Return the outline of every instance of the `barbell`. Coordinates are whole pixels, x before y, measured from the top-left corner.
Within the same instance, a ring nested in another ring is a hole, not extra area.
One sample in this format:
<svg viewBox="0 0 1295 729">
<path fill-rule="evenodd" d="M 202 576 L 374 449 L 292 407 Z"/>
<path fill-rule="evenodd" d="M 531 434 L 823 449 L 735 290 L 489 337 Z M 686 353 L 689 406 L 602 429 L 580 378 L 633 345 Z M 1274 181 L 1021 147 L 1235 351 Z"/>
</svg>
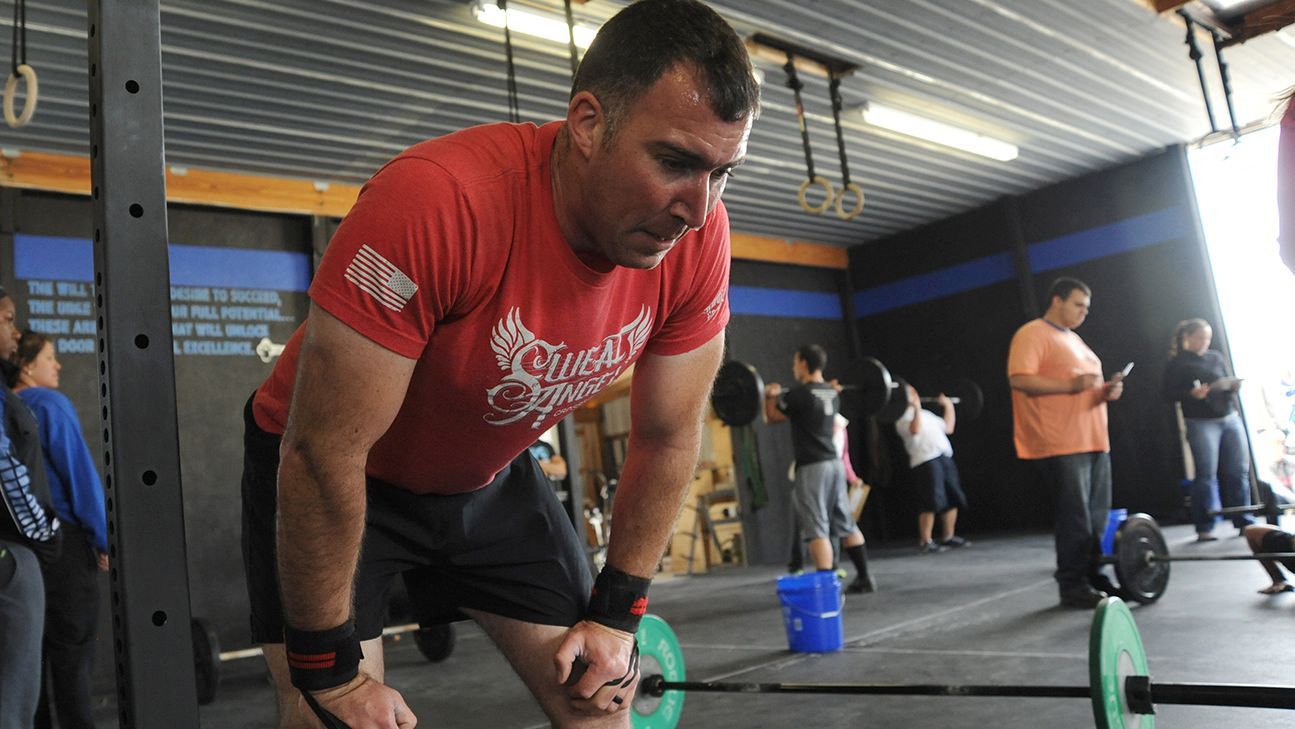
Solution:
<svg viewBox="0 0 1295 729">
<path fill-rule="evenodd" d="M 191 621 L 191 639 L 197 689 L 197 698 L 199 705 L 208 705 L 214 701 L 220 684 L 222 663 L 263 655 L 263 650 L 258 646 L 230 651 L 222 651 L 217 631 L 209 620 L 195 616 Z M 439 662 L 445 660 L 453 651 L 456 641 L 456 634 L 452 624 L 441 624 L 423 626 L 417 623 L 385 627 L 381 635 L 398 637 L 411 633 L 418 649 L 429 662 Z"/>
<path fill-rule="evenodd" d="M 1248 513 L 1263 514 L 1268 523 L 1275 525 L 1279 522 L 1280 516 L 1284 513 L 1295 511 L 1295 505 L 1280 503 L 1271 484 L 1264 481 L 1259 481 L 1258 486 L 1260 502 L 1253 505 L 1225 507 L 1207 512 L 1211 517 L 1226 516 L 1239 513 Z"/>
<path fill-rule="evenodd" d="M 685 663 L 678 639 L 666 621 L 654 615 L 645 616 L 636 637 L 640 652 L 640 667 L 643 677 L 631 707 L 631 725 L 636 729 L 672 729 L 679 724 L 686 692 L 972 697 L 1046 698 L 1089 698 L 1098 729 L 1151 726 L 1151 720 L 1141 718 L 1154 713 L 1155 704 L 1199 705 L 1286 709 L 1295 709 L 1295 686 L 1151 682 L 1146 654 L 1131 612 L 1123 601 L 1115 597 L 1104 599 L 1095 611 L 1089 637 L 1089 686 L 953 685 L 923 684 L 821 684 L 702 682 L 685 680 Z"/>
<path fill-rule="evenodd" d="M 841 378 L 842 412 L 877 418 L 883 422 L 892 423 L 899 419 L 908 405 L 904 379 L 893 377 L 885 365 L 875 358 L 865 357 L 846 368 Z M 718 418 L 728 426 L 748 426 L 764 416 L 764 380 L 753 365 L 731 359 L 719 368 L 712 388 L 711 402 Z M 954 402 L 960 417 L 968 421 L 977 418 L 983 407 L 983 393 L 972 380 L 961 379 L 942 391 Z M 935 402 L 938 398 L 922 398 L 923 402 Z"/>
<path fill-rule="evenodd" d="M 1170 573 L 1170 563 L 1177 562 L 1279 560 L 1295 560 L 1295 552 L 1279 553 L 1260 553 L 1240 555 L 1198 555 L 1178 556 L 1170 555 L 1160 527 L 1153 518 L 1145 514 L 1135 514 L 1128 517 L 1117 529 L 1112 556 L 1102 558 L 1102 562 L 1114 565 L 1118 587 L 1123 596 L 1143 604 L 1149 604 L 1159 599 L 1166 591 Z"/>
<path fill-rule="evenodd" d="M 939 388 L 941 392 L 947 396 L 955 407 L 958 419 L 969 422 L 976 419 L 982 413 L 984 400 L 982 390 L 974 381 L 963 378 L 955 381 L 945 388 Z M 908 384 L 906 380 L 896 377 L 896 384 L 887 403 L 875 416 L 879 422 L 892 424 L 898 421 L 910 407 L 906 389 Z M 924 404 L 933 404 L 939 401 L 938 397 L 920 396 L 919 401 Z"/>
</svg>

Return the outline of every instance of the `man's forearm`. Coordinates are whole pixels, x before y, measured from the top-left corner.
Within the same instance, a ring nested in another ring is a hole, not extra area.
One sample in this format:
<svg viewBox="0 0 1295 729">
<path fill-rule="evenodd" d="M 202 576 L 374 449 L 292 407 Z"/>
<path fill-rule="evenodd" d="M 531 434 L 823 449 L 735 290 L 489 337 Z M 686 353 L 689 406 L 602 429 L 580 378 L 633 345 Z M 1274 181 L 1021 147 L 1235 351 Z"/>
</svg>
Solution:
<svg viewBox="0 0 1295 729">
<path fill-rule="evenodd" d="M 285 450 L 279 473 L 277 535 L 278 566 L 284 615 L 288 624 L 301 630 L 326 630 L 342 624 L 351 617 L 354 579 L 365 519 L 366 493 L 363 469 L 308 467 L 306 455 Z"/>
<path fill-rule="evenodd" d="M 695 436 L 678 445 L 631 439 L 613 507 L 613 528 L 608 549 L 608 563 L 624 572 L 641 577 L 652 578 L 664 552 L 688 486 L 694 477 L 700 445 L 700 428 Z"/>
</svg>

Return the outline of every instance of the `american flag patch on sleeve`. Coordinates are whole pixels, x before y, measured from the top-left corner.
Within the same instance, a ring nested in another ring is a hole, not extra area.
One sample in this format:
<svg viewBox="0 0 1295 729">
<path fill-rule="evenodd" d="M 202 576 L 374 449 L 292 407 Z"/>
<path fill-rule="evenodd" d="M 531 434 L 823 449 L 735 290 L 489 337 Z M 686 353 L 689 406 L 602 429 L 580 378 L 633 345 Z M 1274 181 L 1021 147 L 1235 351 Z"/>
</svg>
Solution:
<svg viewBox="0 0 1295 729">
<path fill-rule="evenodd" d="M 345 270 L 344 277 L 359 288 L 373 297 L 384 306 L 399 313 L 416 293 L 418 286 L 402 271 L 366 244 L 361 247 Z"/>
</svg>

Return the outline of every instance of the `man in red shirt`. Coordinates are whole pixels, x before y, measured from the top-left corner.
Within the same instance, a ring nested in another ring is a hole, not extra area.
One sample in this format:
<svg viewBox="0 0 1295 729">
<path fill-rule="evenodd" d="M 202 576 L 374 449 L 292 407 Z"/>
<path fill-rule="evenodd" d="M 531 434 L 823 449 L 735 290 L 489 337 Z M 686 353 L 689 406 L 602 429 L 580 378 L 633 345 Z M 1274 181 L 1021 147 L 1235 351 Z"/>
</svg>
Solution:
<svg viewBox="0 0 1295 729">
<path fill-rule="evenodd" d="M 371 178 L 331 242 L 312 285 L 309 317 L 248 405 L 244 484 L 244 550 L 255 639 L 263 645 L 279 691 L 282 726 L 328 726 L 335 717 L 353 729 L 414 725 L 414 716 L 399 694 L 384 684 L 380 632 L 385 587 L 393 575 L 414 567 L 434 582 L 435 612 L 447 620 L 471 617 L 490 635 L 557 727 L 625 727 L 638 676 L 634 632 L 647 604 L 647 591 L 696 463 L 708 390 L 722 355 L 729 261 L 728 216 L 719 200 L 729 174 L 743 160 L 760 93 L 741 40 L 719 16 L 696 0 L 645 0 L 625 8 L 605 25 L 579 67 L 565 120 L 542 126 L 499 124 L 473 128 L 413 146 Z M 581 542 L 527 448 L 537 436 L 612 381 L 634 363 L 632 427 L 605 569 L 591 581 Z"/>
</svg>

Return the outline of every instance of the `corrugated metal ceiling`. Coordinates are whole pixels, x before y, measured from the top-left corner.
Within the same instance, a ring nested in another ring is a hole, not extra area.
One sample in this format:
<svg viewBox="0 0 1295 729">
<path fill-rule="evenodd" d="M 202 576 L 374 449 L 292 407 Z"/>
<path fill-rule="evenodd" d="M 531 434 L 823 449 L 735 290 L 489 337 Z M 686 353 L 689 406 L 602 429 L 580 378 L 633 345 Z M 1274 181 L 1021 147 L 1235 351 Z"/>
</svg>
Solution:
<svg viewBox="0 0 1295 729">
<path fill-rule="evenodd" d="M 805 173 L 792 96 L 777 65 L 765 62 L 764 112 L 753 131 L 748 162 L 731 182 L 725 197 L 736 231 L 841 245 L 871 241 L 990 201 L 1133 158 L 1172 143 L 1195 140 L 1209 129 L 1180 19 L 1157 16 L 1133 0 L 729 0 L 711 3 L 744 35 L 759 30 L 860 65 L 841 85 L 847 108 L 869 99 L 952 122 L 1019 145 L 1018 159 L 1000 163 L 880 130 L 853 116 L 845 129 L 852 178 L 866 190 L 864 214 L 851 222 L 801 212 L 794 195 Z M 415 141 L 476 123 L 507 118 L 503 33 L 474 21 L 467 0 L 283 0 L 164 0 L 162 7 L 166 154 L 173 165 L 357 184 L 387 159 Z M 85 5 L 81 0 L 28 0 L 28 59 L 40 75 L 41 100 L 34 122 L 19 131 L 0 126 L 0 147 L 84 155 L 88 147 Z M 1226 50 L 1239 120 L 1243 125 L 1270 117 L 1278 93 L 1295 82 L 1295 36 L 1290 28 Z M 522 116 L 539 122 L 563 114 L 571 74 L 565 46 L 515 35 Z M 803 76 L 816 168 L 839 185 L 840 177 L 826 79 Z M 594 0 L 575 9 L 577 20 L 597 24 L 626 4 L 623 0 Z M 1206 64 L 1220 125 L 1227 126 L 1213 57 Z M 562 0 L 533 0 L 527 3 L 561 14 Z M 8 35 L 12 20 L 0 21 L 0 34 Z"/>
</svg>

